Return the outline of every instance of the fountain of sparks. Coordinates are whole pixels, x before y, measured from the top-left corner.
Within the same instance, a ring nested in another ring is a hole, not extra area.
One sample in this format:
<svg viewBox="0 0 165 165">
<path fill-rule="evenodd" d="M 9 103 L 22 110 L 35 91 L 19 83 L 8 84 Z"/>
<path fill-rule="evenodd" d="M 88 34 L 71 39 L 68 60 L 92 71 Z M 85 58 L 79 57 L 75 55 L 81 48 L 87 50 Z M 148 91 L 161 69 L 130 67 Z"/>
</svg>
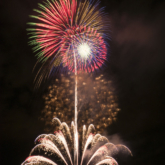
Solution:
<svg viewBox="0 0 165 165">
<path fill-rule="evenodd" d="M 52 122 L 54 122 L 58 127 L 58 131 L 55 131 L 54 134 L 42 134 L 38 136 L 35 140 L 35 142 L 36 146 L 32 149 L 29 156 L 22 164 L 23 165 L 30 165 L 28 164 L 35 165 L 40 165 L 44 164 L 51 165 L 75 165 L 74 162 L 73 156 L 74 150 L 74 131 L 75 127 L 74 122 L 71 123 L 71 127 L 69 128 L 67 124 L 65 122 L 61 123 L 61 122 L 58 118 L 54 118 Z M 125 154 L 132 155 L 131 151 L 125 146 L 120 144 L 116 145 L 110 142 L 109 141 L 106 137 L 102 136 L 99 134 L 94 134 L 95 130 L 94 125 L 90 124 L 87 130 L 85 125 L 84 124 L 83 129 L 81 141 L 80 152 L 79 157 L 80 159 L 78 163 L 80 165 L 93 165 L 91 164 L 100 165 L 106 164 L 111 165 L 116 165 L 118 164 L 116 160 L 115 159 L 120 152 L 124 153 Z"/>
</svg>

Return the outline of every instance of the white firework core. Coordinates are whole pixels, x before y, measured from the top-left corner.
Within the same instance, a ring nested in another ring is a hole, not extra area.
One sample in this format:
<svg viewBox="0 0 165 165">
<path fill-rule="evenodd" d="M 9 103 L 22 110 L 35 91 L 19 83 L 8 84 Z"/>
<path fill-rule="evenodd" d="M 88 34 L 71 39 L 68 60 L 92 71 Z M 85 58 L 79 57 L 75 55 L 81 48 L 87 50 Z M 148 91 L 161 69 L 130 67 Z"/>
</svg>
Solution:
<svg viewBox="0 0 165 165">
<path fill-rule="evenodd" d="M 78 54 L 83 58 L 88 58 L 89 54 L 90 56 L 91 51 L 90 47 L 87 43 L 83 43 L 79 45 L 78 48 Z"/>
</svg>

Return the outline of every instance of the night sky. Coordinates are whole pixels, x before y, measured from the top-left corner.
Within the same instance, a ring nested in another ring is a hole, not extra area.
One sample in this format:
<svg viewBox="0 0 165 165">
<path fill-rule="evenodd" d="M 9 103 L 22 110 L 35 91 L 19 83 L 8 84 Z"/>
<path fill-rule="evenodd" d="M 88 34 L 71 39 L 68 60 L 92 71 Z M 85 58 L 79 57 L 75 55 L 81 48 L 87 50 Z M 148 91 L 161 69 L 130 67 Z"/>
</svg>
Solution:
<svg viewBox="0 0 165 165">
<path fill-rule="evenodd" d="M 110 49 L 108 53 L 109 58 L 109 62 L 102 72 L 107 74 L 107 79 L 111 79 L 114 82 L 119 101 L 119 106 L 121 110 L 118 114 L 117 121 L 110 126 L 105 131 L 105 135 L 114 141 L 127 145 L 131 150 L 133 154 L 132 158 L 125 158 L 121 164 L 136 165 L 143 165 L 164 164 L 165 142 L 165 111 L 164 107 L 165 93 L 165 17 L 165 1 L 157 0 L 101 0 L 101 6 L 106 6 L 105 10 L 108 14 L 108 18 L 112 24 L 110 28 L 111 34 Z M 0 165 L 7 165 L 12 164 L 14 165 L 21 164 L 29 154 L 34 144 L 34 139 L 40 134 L 44 133 L 44 124 L 39 119 L 41 111 L 44 105 L 42 96 L 50 82 L 48 81 L 35 91 L 33 82 L 36 72 L 32 73 L 33 68 L 36 62 L 36 59 L 28 43 L 28 38 L 26 29 L 29 25 L 25 24 L 30 21 L 29 15 L 34 15 L 33 8 L 37 8 L 37 3 L 43 1 L 35 0 L 10 0 L 6 1 L 0 0 Z"/>
</svg>

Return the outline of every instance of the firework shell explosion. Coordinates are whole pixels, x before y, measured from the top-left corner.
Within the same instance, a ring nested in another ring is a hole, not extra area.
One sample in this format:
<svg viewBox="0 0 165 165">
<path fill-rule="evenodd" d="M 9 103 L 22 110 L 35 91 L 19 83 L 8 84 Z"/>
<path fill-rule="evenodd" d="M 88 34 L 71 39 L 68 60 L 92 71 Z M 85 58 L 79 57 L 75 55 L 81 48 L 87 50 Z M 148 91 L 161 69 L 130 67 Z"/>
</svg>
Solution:
<svg viewBox="0 0 165 165">
<path fill-rule="evenodd" d="M 73 121 L 70 128 L 65 122 L 61 123 L 61 122 L 58 118 L 54 118 L 53 121 L 58 127 L 58 131 L 55 131 L 54 134 L 42 134 L 38 136 L 35 140 L 36 145 L 31 151 L 28 158 L 21 164 L 24 165 L 73 165 L 73 149 L 74 151 L 73 143 L 74 137 L 73 133 L 74 127 Z M 80 156 L 79 155 L 80 160 L 78 164 L 76 165 L 93 165 L 91 164 L 100 165 L 106 165 L 104 164 L 113 165 L 118 165 L 117 161 L 115 160 L 120 159 L 121 156 L 132 156 L 132 154 L 130 150 L 124 145 L 118 144 L 116 145 L 110 142 L 109 141 L 106 137 L 102 136 L 99 134 L 94 134 L 95 130 L 94 125 L 90 124 L 87 130 L 85 124 L 83 127 L 82 136 L 80 140 L 79 152 Z"/>
<path fill-rule="evenodd" d="M 117 100 L 117 96 L 113 93 L 115 92 L 113 86 L 112 81 L 106 81 L 103 75 L 94 78 L 88 74 L 83 73 L 78 75 L 78 103 L 79 101 L 78 108 L 78 131 L 81 132 L 82 127 L 84 124 L 88 124 L 93 123 L 96 127 L 99 133 L 103 132 L 107 126 L 109 126 L 112 122 L 116 120 L 116 117 L 119 110 Z M 48 92 L 43 97 L 45 101 L 45 106 L 42 112 L 41 116 L 41 120 L 45 121 L 45 132 L 51 132 L 54 127 L 51 122 L 51 118 L 57 117 L 61 120 L 65 121 L 68 125 L 72 119 L 73 121 L 74 113 L 74 82 L 73 80 L 75 76 L 71 75 L 67 77 L 62 75 L 60 79 L 56 79 L 53 85 L 49 85 Z"/>
<path fill-rule="evenodd" d="M 101 67 L 106 59 L 107 49 L 105 40 L 109 38 L 105 31 L 106 27 L 106 21 L 103 20 L 103 16 L 105 19 L 105 13 L 103 12 L 103 8 L 99 9 L 99 1 L 95 1 L 81 0 L 77 2 L 77 0 L 60 0 L 56 1 L 52 0 L 51 2 L 48 1 L 43 4 L 39 4 L 40 10 L 35 9 L 33 10 L 39 14 L 38 16 L 33 15 L 30 17 L 37 19 L 36 23 L 32 22 L 28 23 L 36 28 L 28 28 L 30 40 L 29 44 L 33 46 L 34 52 L 37 52 L 36 55 L 38 58 L 38 62 L 43 62 L 42 69 L 46 67 L 45 71 L 38 70 L 42 74 L 39 78 L 39 82 L 43 80 L 43 78 L 47 78 L 52 72 L 54 67 L 62 66 L 67 67 L 69 70 L 74 72 L 74 54 L 76 59 L 77 63 L 76 67 L 78 72 L 81 71 L 91 72 Z"/>
</svg>

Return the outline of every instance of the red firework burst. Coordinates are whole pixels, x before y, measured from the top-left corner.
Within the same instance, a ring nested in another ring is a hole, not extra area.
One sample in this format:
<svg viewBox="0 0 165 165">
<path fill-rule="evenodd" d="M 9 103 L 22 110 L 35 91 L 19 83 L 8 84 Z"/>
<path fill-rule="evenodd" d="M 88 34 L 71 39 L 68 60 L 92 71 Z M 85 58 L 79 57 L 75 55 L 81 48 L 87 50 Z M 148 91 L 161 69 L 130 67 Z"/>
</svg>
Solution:
<svg viewBox="0 0 165 165">
<path fill-rule="evenodd" d="M 44 61 L 43 65 L 47 65 L 47 75 L 49 75 L 54 67 L 62 65 L 72 71 L 74 71 L 74 54 L 77 62 L 77 71 L 83 71 L 91 72 L 101 67 L 106 59 L 107 50 L 105 41 L 104 40 L 104 27 L 103 18 L 104 14 L 102 9 L 98 9 L 99 2 L 85 0 L 78 3 L 76 0 L 60 0 L 58 1 L 46 2 L 45 5 L 39 4 L 40 10 L 34 10 L 40 14 L 39 16 L 30 16 L 37 19 L 41 22 L 39 23 L 29 23 L 30 25 L 34 25 L 37 27 L 28 29 L 31 35 L 31 39 L 30 44 L 34 46 L 33 51 L 38 52 L 37 55 L 40 61 Z"/>
</svg>

